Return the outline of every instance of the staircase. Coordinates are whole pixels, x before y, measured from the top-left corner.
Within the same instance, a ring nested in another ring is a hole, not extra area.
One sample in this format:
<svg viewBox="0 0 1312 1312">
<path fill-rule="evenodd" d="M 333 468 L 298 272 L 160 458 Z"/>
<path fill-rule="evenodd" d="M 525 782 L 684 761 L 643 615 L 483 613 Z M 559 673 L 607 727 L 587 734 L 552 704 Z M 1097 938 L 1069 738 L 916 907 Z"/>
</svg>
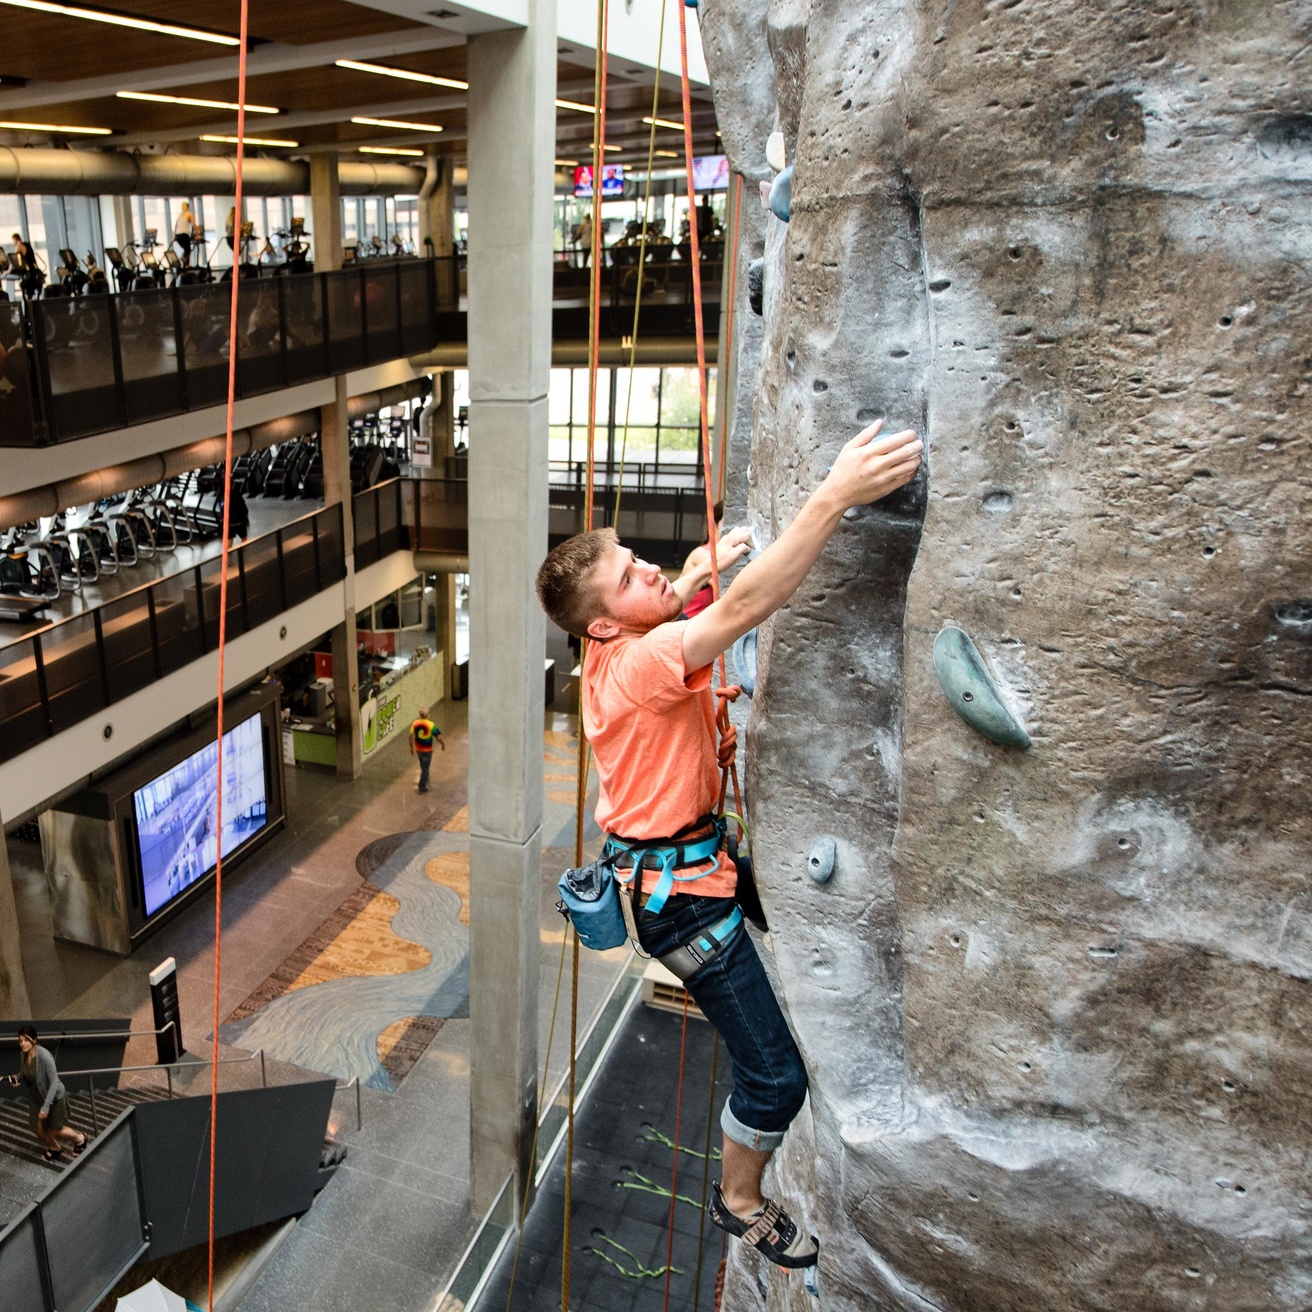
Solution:
<svg viewBox="0 0 1312 1312">
<path fill-rule="evenodd" d="M 142 1087 L 97 1089 L 95 1096 L 95 1113 L 93 1117 L 91 1095 L 87 1092 L 70 1093 L 68 1126 L 86 1135 L 89 1143 L 101 1132 L 129 1107 L 143 1102 L 167 1099 L 167 1090 Z M 59 1172 L 74 1160 L 69 1152 L 47 1162 L 42 1159 L 43 1147 L 30 1130 L 27 1097 L 0 1099 L 0 1152 Z"/>
</svg>

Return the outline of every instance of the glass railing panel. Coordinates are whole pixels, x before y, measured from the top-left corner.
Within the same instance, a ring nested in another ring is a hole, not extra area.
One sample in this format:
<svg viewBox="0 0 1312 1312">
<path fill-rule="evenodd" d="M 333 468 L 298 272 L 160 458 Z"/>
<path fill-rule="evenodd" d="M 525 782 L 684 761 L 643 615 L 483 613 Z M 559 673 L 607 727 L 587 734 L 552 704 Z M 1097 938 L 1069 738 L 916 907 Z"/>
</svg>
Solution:
<svg viewBox="0 0 1312 1312">
<path fill-rule="evenodd" d="M 401 340 L 398 298 L 398 266 L 394 263 L 370 262 L 364 266 L 365 298 L 365 320 L 367 332 L 367 352 L 370 362 L 393 359 L 401 353 Z"/>
<path fill-rule="evenodd" d="M 328 376 L 329 368 L 322 279 L 314 274 L 284 278 L 284 303 L 286 326 L 286 364 L 288 383 L 295 384 Z"/>
<path fill-rule="evenodd" d="M 113 304 L 108 296 L 69 298 L 51 298 L 32 305 L 33 331 L 42 335 L 48 379 L 49 423 L 57 438 L 100 432 L 122 425 L 125 420 L 115 366 L 112 320 Z"/>
<path fill-rule="evenodd" d="M 222 559 L 217 557 L 199 565 L 206 638 L 210 649 L 216 648 L 218 643 L 218 620 L 221 592 Z M 246 632 L 244 617 L 239 556 L 234 552 L 229 559 L 227 579 L 227 601 L 226 640 L 230 641 Z"/>
<path fill-rule="evenodd" d="M 42 1283 L 42 1265 L 36 1229 L 38 1221 L 36 1208 L 30 1207 L 0 1233 L 0 1288 L 4 1288 L 6 1312 L 46 1312 L 47 1307 Z"/>
<path fill-rule="evenodd" d="M 282 353 L 282 322 L 279 287 L 283 279 L 271 278 L 241 279 L 238 296 L 238 349 L 237 389 L 242 397 L 268 392 L 284 386 L 284 374 Z"/>
<path fill-rule="evenodd" d="M 110 702 L 118 701 L 147 686 L 156 678 L 155 658 L 152 637 L 149 589 L 140 589 L 108 602 L 99 609 L 107 680 Z"/>
<path fill-rule="evenodd" d="M 152 585 L 160 670 L 162 675 L 167 675 L 200 658 L 206 650 L 202 633 L 195 570 L 167 577 Z"/>
<path fill-rule="evenodd" d="M 40 634 L 45 676 L 45 687 L 50 718 L 55 734 L 72 727 L 104 709 L 107 704 L 93 613 L 85 613 L 65 620 Z"/>
<path fill-rule="evenodd" d="M 321 590 L 345 578 L 344 544 L 341 507 L 336 505 L 327 507 L 315 516 L 318 544 L 320 570 L 319 581 Z"/>
<path fill-rule="evenodd" d="M 392 480 L 377 487 L 377 525 L 378 559 L 391 554 L 402 547 L 402 536 L 400 496 L 403 483 L 398 479 Z"/>
<path fill-rule="evenodd" d="M 468 552 L 468 527 L 467 482 L 460 480 L 425 480 L 416 480 L 418 503 L 418 525 L 411 532 L 412 544 L 416 550 L 463 554 Z"/>
<path fill-rule="evenodd" d="M 33 349 L 26 342 L 23 329 L 22 305 L 18 303 L 0 303 L 0 445 L 32 445 L 36 436 L 34 428 L 36 417 L 33 406 L 33 384 L 36 378 L 36 359 Z"/>
<path fill-rule="evenodd" d="M 248 621 L 251 629 L 274 618 L 283 611 L 282 582 L 279 566 L 277 534 L 270 534 L 243 544 L 244 567 Z"/>
<path fill-rule="evenodd" d="M 335 374 L 367 364 L 362 322 L 363 285 L 359 268 L 348 268 L 324 275 L 329 342 L 330 367 Z"/>
<path fill-rule="evenodd" d="M 283 570 L 288 606 L 294 606 L 311 597 L 318 591 L 316 568 L 315 531 L 314 519 L 299 521 L 280 530 L 283 544 Z"/>
<path fill-rule="evenodd" d="M 217 283 L 180 287 L 177 292 L 181 303 L 188 407 L 194 409 L 224 404 L 227 394 L 230 285 Z"/>
<path fill-rule="evenodd" d="M 29 638 L 0 649 L 0 760 L 8 760 L 45 740 L 48 734 L 45 710 L 41 699 L 34 642 Z"/>
<path fill-rule="evenodd" d="M 364 568 L 374 563 L 379 557 L 377 510 L 377 489 L 370 488 L 354 496 L 353 501 L 354 554 L 356 569 Z"/>
<path fill-rule="evenodd" d="M 401 347 L 406 354 L 415 353 L 429 349 L 434 345 L 431 313 L 434 265 L 426 261 L 398 263 L 400 313 L 401 319 Z"/>
<path fill-rule="evenodd" d="M 134 293 L 125 293 L 112 298 L 117 320 L 127 422 L 137 423 L 185 411 L 187 404 L 180 367 L 175 318 L 175 297 L 170 291 L 151 290 Z"/>
</svg>

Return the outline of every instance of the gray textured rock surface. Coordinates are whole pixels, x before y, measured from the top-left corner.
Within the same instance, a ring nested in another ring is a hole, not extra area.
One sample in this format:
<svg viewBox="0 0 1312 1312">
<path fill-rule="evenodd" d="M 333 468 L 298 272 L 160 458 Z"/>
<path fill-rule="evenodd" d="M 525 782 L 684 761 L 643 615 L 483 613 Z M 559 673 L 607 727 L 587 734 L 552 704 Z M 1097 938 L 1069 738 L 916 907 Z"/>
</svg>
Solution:
<svg viewBox="0 0 1312 1312">
<path fill-rule="evenodd" d="M 776 1163 L 777 1184 L 822 1237 L 822 1308 L 1299 1310 L 1312 1306 L 1308 1183 L 1312 942 L 1312 638 L 1291 605 L 1312 596 L 1312 0 L 1079 4 L 1071 0 L 701 0 L 717 107 L 733 167 L 759 180 L 769 128 L 781 126 L 796 170 L 790 226 L 766 217 L 763 339 L 741 341 L 740 381 L 756 368 L 748 507 L 768 535 L 785 525 L 844 439 L 875 414 L 925 432 L 930 460 L 922 490 L 846 521 L 794 604 L 763 630 L 748 752 L 755 853 L 789 1011 L 812 1074 L 812 1102 Z M 1028 753 L 993 745 L 947 706 L 930 661 L 934 635 L 948 623 L 970 632 L 1034 740 Z M 735 1255 L 727 1290 L 729 1311 L 807 1306 L 800 1284 Z M 824 836 L 836 839 L 836 872 L 824 886 L 807 876 L 806 856 Z"/>
</svg>

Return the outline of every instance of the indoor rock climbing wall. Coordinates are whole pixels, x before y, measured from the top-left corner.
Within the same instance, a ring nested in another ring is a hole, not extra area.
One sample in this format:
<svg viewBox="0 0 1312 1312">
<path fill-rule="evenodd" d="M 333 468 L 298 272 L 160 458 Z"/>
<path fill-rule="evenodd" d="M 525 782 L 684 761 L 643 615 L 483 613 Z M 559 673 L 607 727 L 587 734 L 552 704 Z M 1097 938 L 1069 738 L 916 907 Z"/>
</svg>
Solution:
<svg viewBox="0 0 1312 1312">
<path fill-rule="evenodd" d="M 768 217 L 748 505 L 765 538 L 780 532 L 845 440 L 873 415 L 926 435 L 928 464 L 918 488 L 846 521 L 793 604 L 763 630 L 749 747 L 754 846 L 787 1005 L 812 1076 L 811 1103 L 779 1160 L 776 1187 L 822 1237 L 822 1308 L 1022 1310 L 1303 1309 L 1312 1306 L 1309 1182 L 1312 921 L 1312 0 L 702 0 L 700 9 L 725 145 L 751 187 L 770 177 L 765 137 L 778 128 L 793 169 L 790 222 Z M 1032 739 L 1029 749 L 994 744 L 958 714 L 978 707 L 935 676 L 934 639 L 949 626 L 972 638 L 1003 702 Z M 728 1283 L 727 1310 L 805 1308 L 801 1283 L 738 1253 Z M 809 855 L 835 851 L 827 883 L 808 874 Z"/>
</svg>

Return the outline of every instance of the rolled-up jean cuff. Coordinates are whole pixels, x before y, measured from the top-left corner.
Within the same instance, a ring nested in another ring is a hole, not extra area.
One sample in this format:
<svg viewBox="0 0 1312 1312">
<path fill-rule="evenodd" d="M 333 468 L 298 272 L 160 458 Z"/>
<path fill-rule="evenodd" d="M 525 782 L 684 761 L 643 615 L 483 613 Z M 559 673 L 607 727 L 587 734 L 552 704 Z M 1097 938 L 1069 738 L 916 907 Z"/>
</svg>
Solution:
<svg viewBox="0 0 1312 1312">
<path fill-rule="evenodd" d="M 782 1143 L 786 1130 L 774 1131 L 757 1130 L 745 1125 L 733 1115 L 727 1099 L 721 1115 L 721 1128 L 726 1137 L 736 1143 L 760 1152 L 772 1152 L 779 1148 Z"/>
</svg>

